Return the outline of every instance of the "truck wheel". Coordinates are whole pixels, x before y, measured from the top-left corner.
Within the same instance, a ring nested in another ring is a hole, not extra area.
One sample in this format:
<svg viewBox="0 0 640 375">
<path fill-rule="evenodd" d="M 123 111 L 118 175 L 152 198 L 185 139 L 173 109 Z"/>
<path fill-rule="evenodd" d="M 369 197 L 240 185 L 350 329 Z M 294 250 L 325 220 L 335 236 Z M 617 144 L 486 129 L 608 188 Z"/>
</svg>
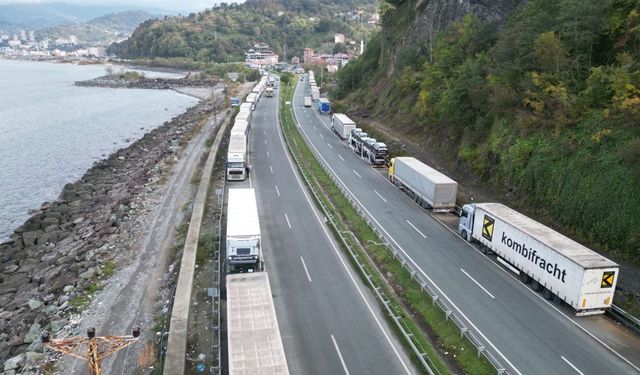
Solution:
<svg viewBox="0 0 640 375">
<path fill-rule="evenodd" d="M 545 288 L 544 288 L 542 292 L 544 298 L 548 300 L 552 300 L 554 299 L 554 295 L 549 289 Z"/>
<path fill-rule="evenodd" d="M 539 292 L 543 290 L 544 288 L 540 283 L 535 280 L 532 280 L 532 288 L 534 291 Z"/>
<path fill-rule="evenodd" d="M 461 234 L 461 237 L 465 239 L 466 241 L 470 241 L 469 240 L 467 236 L 467 231 L 465 230 L 463 230 Z"/>
<path fill-rule="evenodd" d="M 525 273 L 524 272 L 520 272 L 519 277 L 521 281 L 525 284 L 529 284 L 531 281 L 531 277 Z"/>
<path fill-rule="evenodd" d="M 489 253 L 488 247 L 483 244 L 480 244 L 480 249 L 482 253 L 486 255 L 487 254 Z"/>
</svg>

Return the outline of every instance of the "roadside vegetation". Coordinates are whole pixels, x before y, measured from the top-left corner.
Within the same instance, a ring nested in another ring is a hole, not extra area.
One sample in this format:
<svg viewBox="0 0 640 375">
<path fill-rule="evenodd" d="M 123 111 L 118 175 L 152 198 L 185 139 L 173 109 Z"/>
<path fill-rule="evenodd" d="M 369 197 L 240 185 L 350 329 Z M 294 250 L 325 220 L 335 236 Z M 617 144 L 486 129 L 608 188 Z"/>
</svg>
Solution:
<svg viewBox="0 0 640 375">
<path fill-rule="evenodd" d="M 427 361 L 438 374 L 447 374 L 457 372 L 449 367 L 459 368 L 466 373 L 481 374 L 494 374 L 496 370 L 483 357 L 479 358 L 473 345 L 461 336 L 455 324 L 446 318 L 441 309 L 434 305 L 428 294 L 422 291 L 419 285 L 397 259 L 347 199 L 315 158 L 298 129 L 294 120 L 291 107 L 285 103 L 291 101 L 297 79 L 293 78 L 289 84 L 282 83 L 281 91 L 280 121 L 289 150 L 296 161 L 299 170 L 318 204 L 332 220 L 335 225 L 331 227 L 335 235 L 344 239 L 343 249 L 354 251 L 350 259 L 366 284 L 370 275 L 371 282 L 390 298 L 390 307 L 399 318 L 403 327 L 414 334 L 412 338 L 417 347 L 427 354 Z M 385 313 L 386 317 L 399 335 L 392 319 Z M 402 339 L 408 353 L 412 353 L 408 343 Z M 418 367 L 422 367 L 416 356 L 411 355 Z M 356 265 L 364 264 L 364 274 Z"/>
<path fill-rule="evenodd" d="M 302 58 L 304 48 L 310 46 L 320 46 L 326 43 L 326 52 L 332 52 L 334 33 L 341 33 L 354 40 L 367 39 L 376 26 L 368 24 L 365 19 L 353 19 L 346 16 L 346 12 L 358 9 L 372 15 L 375 11 L 374 0 L 339 0 L 328 3 L 318 0 L 295 1 L 291 0 L 265 1 L 250 0 L 242 4 L 224 3 L 197 13 L 192 13 L 187 16 L 166 17 L 162 19 L 146 21 L 137 28 L 129 39 L 111 46 L 108 52 L 123 58 L 156 58 L 158 62 L 179 63 L 185 68 L 194 69 L 203 63 L 243 61 L 245 57 L 244 53 L 256 42 L 267 42 L 274 51 L 282 56 L 286 53 L 287 58 L 295 56 Z"/>
<path fill-rule="evenodd" d="M 495 189 L 511 205 L 614 259 L 640 265 L 640 155 L 640 63 L 639 4 L 630 0 L 561 0 L 532 0 L 517 8 L 503 25 L 482 22 L 471 13 L 453 24 L 416 50 L 411 42 L 402 47 L 401 38 L 412 33 L 411 24 L 426 11 L 422 6 L 416 10 L 417 0 L 382 4 L 382 31 L 369 41 L 364 55 L 346 66 L 340 75 L 341 85 L 334 93 L 335 97 L 359 104 L 361 109 L 387 121 L 389 128 L 408 127 L 418 140 L 445 155 L 453 168 L 470 171 Z"/>
</svg>

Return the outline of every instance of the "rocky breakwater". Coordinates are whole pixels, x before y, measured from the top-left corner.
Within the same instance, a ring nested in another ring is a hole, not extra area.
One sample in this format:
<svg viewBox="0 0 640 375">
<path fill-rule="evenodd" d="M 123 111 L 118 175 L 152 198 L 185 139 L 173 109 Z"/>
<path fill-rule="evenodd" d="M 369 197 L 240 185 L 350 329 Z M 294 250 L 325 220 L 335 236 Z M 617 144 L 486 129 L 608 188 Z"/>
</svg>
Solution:
<svg viewBox="0 0 640 375">
<path fill-rule="evenodd" d="M 23 225 L 16 229 L 7 242 L 0 244 L 0 365 L 0 373 L 11 374 L 41 358 L 40 333 L 46 329 L 54 334 L 68 324 L 70 318 L 89 302 L 89 294 L 101 286 L 104 272 L 135 252 L 132 236 L 141 229 L 136 216 L 151 209 L 145 206 L 146 198 L 162 184 L 161 179 L 168 174 L 177 153 L 193 134 L 194 127 L 204 122 L 212 110 L 210 104 L 202 102 L 158 128 L 148 133 L 128 148 L 120 150 L 96 164 L 78 181 L 66 185 L 57 201 L 43 204 Z"/>
<path fill-rule="evenodd" d="M 157 89 L 172 89 L 190 87 L 214 87 L 219 83 L 219 79 L 206 77 L 202 78 L 198 76 L 188 76 L 184 78 L 177 78 L 173 79 L 163 78 L 147 78 L 139 74 L 126 74 L 108 75 L 89 80 L 75 82 L 76 86 L 91 87 L 122 88 Z"/>
</svg>

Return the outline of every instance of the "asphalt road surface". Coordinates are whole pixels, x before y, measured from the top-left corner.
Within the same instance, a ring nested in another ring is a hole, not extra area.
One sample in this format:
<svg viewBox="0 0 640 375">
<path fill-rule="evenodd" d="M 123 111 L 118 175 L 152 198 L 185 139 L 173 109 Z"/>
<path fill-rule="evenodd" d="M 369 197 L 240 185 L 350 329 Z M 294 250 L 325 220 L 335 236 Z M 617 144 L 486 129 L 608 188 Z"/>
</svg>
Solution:
<svg viewBox="0 0 640 375">
<path fill-rule="evenodd" d="M 406 254 L 422 275 L 431 279 L 454 307 L 455 312 L 467 325 L 479 330 L 487 348 L 497 355 L 498 359 L 515 374 L 640 374 L 640 340 L 604 316 L 576 318 L 569 308 L 558 303 L 549 303 L 488 257 L 482 254 L 452 231 L 436 220 L 390 183 L 381 173 L 358 158 L 330 129 L 330 117 L 303 106 L 303 97 L 310 95 L 307 78 L 296 87 L 293 104 L 296 117 L 304 133 L 341 182 L 358 201 L 378 228 L 382 230 L 396 247 Z"/>
<path fill-rule="evenodd" d="M 293 163 L 288 156 L 277 123 L 278 95 L 268 99 L 264 94 L 253 113 L 249 141 L 251 176 L 249 183 L 256 191 L 266 269 L 269 274 L 275 306 L 288 364 L 291 374 L 415 374 L 413 366 L 387 325 L 371 293 L 357 278 L 349 263 L 332 240 L 320 214 L 316 211 L 293 168 Z M 248 187 L 245 183 L 227 182 L 227 188 Z"/>
</svg>

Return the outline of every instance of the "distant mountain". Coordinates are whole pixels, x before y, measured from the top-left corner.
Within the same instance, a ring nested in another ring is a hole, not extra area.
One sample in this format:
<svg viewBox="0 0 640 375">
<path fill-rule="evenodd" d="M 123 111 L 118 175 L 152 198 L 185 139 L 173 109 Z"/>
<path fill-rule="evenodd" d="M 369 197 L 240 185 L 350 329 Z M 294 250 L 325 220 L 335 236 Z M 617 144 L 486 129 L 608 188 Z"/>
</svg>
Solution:
<svg viewBox="0 0 640 375">
<path fill-rule="evenodd" d="M 38 39 L 49 38 L 54 40 L 60 38 L 69 38 L 70 34 L 76 36 L 80 44 L 95 45 L 107 45 L 115 41 L 120 40 L 130 35 L 137 26 L 143 22 L 156 17 L 150 13 L 138 10 L 130 10 L 104 15 L 85 22 L 71 24 L 42 29 L 37 32 Z"/>
<path fill-rule="evenodd" d="M 130 10 L 141 10 L 153 14 L 174 14 L 175 12 L 159 9 L 130 6 L 95 6 L 77 5 L 58 3 L 45 3 L 41 4 L 13 4 L 0 6 L 0 28 L 7 30 L 22 28 L 36 30 L 69 24 L 84 22 L 109 14 Z"/>
</svg>

